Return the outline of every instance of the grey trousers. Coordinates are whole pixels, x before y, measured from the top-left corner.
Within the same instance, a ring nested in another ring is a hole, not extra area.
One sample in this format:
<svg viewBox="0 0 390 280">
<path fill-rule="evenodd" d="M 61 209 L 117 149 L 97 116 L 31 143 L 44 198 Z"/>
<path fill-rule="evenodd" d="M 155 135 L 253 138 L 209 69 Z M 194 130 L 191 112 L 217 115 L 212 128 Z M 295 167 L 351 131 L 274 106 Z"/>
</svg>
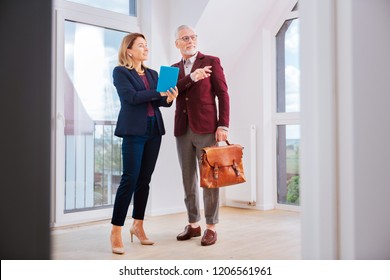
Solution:
<svg viewBox="0 0 390 280">
<path fill-rule="evenodd" d="M 199 200 L 199 180 L 198 169 L 202 148 L 209 146 L 214 145 L 216 141 L 214 133 L 210 134 L 196 134 L 190 129 L 188 129 L 186 134 L 176 138 L 178 157 L 182 172 L 182 178 L 185 195 L 184 201 L 187 209 L 188 219 L 189 223 L 194 223 L 200 221 Z M 204 211 L 207 224 L 217 224 L 219 220 L 218 218 L 219 210 L 219 189 L 203 189 L 202 187 L 203 193 Z"/>
</svg>

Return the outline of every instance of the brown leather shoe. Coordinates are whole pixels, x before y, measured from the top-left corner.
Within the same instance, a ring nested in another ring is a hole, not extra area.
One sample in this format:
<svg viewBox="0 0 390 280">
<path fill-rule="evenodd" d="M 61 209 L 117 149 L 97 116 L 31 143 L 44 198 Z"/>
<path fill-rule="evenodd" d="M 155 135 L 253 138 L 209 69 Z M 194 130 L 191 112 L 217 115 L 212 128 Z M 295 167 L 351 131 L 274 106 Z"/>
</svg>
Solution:
<svg viewBox="0 0 390 280">
<path fill-rule="evenodd" d="M 207 246 L 215 244 L 217 240 L 217 233 L 209 229 L 206 229 L 203 236 L 201 240 L 201 245 L 203 246 Z"/>
<path fill-rule="evenodd" d="M 187 225 L 182 233 L 181 233 L 177 236 L 177 240 L 181 241 L 186 240 L 188 240 L 192 238 L 192 237 L 196 237 L 201 235 L 201 229 L 199 225 L 197 228 L 192 228 L 191 225 Z"/>
</svg>

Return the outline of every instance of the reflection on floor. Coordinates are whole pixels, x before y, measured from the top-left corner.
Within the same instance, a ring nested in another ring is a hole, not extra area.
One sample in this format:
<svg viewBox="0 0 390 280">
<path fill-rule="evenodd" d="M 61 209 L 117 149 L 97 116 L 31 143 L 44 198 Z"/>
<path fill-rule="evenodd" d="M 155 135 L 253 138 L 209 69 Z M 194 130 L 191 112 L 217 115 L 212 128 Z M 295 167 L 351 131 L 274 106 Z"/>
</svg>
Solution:
<svg viewBox="0 0 390 280">
<path fill-rule="evenodd" d="M 300 221 L 300 214 L 296 212 L 277 210 L 262 211 L 227 207 L 220 207 L 220 222 L 217 226 L 218 240 L 215 245 L 205 247 L 200 245 L 201 236 L 187 241 L 176 241 L 176 235 L 183 230 L 187 221 L 185 213 L 150 217 L 145 218 L 145 230 L 149 238 L 157 243 L 152 246 L 142 246 L 135 237 L 134 243 L 130 242 L 129 230 L 132 220 L 127 220 L 122 233 L 125 246 L 126 254 L 122 255 L 116 255 L 111 253 L 109 238 L 111 225 L 109 220 L 85 225 L 56 229 L 52 230 L 52 259 L 59 260 L 108 260 L 112 259 L 131 260 L 200 260 L 204 259 L 225 260 L 255 260 L 259 259 L 270 260 L 296 260 L 301 258 Z M 203 231 L 206 227 L 202 219 L 201 226 Z"/>
</svg>

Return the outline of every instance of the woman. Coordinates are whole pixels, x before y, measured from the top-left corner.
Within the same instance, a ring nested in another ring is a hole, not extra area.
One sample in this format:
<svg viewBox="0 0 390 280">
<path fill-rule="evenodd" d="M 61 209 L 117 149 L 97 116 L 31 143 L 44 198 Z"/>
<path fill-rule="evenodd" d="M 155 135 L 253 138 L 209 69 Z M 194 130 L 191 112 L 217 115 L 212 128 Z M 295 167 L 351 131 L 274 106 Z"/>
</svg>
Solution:
<svg viewBox="0 0 390 280">
<path fill-rule="evenodd" d="M 124 249 L 121 234 L 132 196 L 134 197 L 134 206 L 132 216 L 133 224 L 130 230 L 131 242 L 134 234 L 143 245 L 151 245 L 155 243 L 148 239 L 144 231 L 143 224 L 144 216 L 149 193 L 149 185 L 159 152 L 162 136 L 166 133 L 159 106 L 170 107 L 178 94 L 177 88 L 164 92 L 156 92 L 158 76 L 157 72 L 144 66 L 144 61 L 148 59 L 148 49 L 145 37 L 139 33 L 132 33 L 123 38 L 118 56 L 119 64 L 113 71 L 113 82 L 117 90 L 120 99 L 121 105 L 116 128 L 115 135 L 123 138 L 122 149 L 123 171 L 120 184 L 117 191 L 113 211 L 112 219 L 111 244 L 113 253 L 124 254 Z"/>
</svg>

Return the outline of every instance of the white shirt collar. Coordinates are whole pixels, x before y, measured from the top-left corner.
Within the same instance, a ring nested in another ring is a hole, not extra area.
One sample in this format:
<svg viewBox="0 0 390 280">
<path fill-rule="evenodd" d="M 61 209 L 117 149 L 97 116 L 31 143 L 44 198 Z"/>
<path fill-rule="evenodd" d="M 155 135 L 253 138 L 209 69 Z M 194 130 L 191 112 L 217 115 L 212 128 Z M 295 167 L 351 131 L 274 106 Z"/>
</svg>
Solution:
<svg viewBox="0 0 390 280">
<path fill-rule="evenodd" d="M 188 59 L 189 60 L 192 65 L 196 59 L 198 52 L 195 53 L 195 54 Z M 184 58 L 183 57 L 183 62 L 185 62 Z"/>
</svg>

